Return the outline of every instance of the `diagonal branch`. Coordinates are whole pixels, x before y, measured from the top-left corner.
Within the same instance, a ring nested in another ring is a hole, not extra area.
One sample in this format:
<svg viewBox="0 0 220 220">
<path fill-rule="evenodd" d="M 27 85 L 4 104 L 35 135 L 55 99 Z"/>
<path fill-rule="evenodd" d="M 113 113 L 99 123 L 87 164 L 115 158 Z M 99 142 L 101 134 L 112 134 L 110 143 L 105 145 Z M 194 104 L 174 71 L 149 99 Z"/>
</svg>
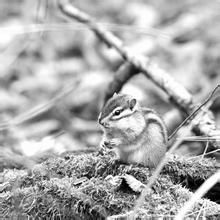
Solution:
<svg viewBox="0 0 220 220">
<path fill-rule="evenodd" d="M 156 64 L 150 61 L 147 57 L 140 55 L 133 54 L 129 49 L 124 46 L 122 41 L 110 32 L 106 30 L 96 23 L 93 18 L 78 9 L 69 3 L 65 0 L 61 0 L 59 3 L 59 6 L 62 12 L 68 16 L 77 20 L 85 24 L 103 41 L 107 44 L 107 46 L 115 48 L 120 54 L 123 58 L 134 66 L 138 72 L 141 72 L 145 74 L 145 76 L 151 80 L 169 95 L 170 99 L 179 107 L 187 113 L 193 109 L 191 107 L 192 103 L 192 97 L 184 87 L 178 83 L 167 73 L 163 69 L 159 68 Z"/>
<path fill-rule="evenodd" d="M 197 109 L 197 104 L 193 102 L 193 98 L 191 94 L 179 83 L 174 80 L 166 71 L 162 69 L 148 58 L 144 56 L 140 55 L 133 54 L 128 48 L 124 46 L 122 41 L 110 32 L 101 27 L 98 23 L 95 22 L 93 18 L 78 9 L 69 3 L 68 0 L 59 0 L 59 7 L 62 12 L 69 17 L 77 20 L 82 23 L 86 25 L 98 36 L 100 40 L 107 44 L 107 46 L 115 48 L 125 60 L 131 64 L 130 66 L 133 70 L 129 69 L 130 73 L 125 75 L 125 80 L 128 80 L 128 76 L 130 77 L 138 72 L 142 72 L 146 77 L 152 81 L 168 95 L 170 99 L 184 114 L 188 115 Z M 215 123 L 209 111 L 203 111 L 201 115 L 200 113 L 197 117 L 205 116 L 206 120 L 205 122 L 199 123 L 194 124 L 193 130 L 200 134 L 204 135 L 208 137 L 212 136 L 212 134 L 216 132 L 216 128 Z M 218 147 L 217 141 L 213 141 L 212 144 L 213 146 Z M 120 83 L 116 87 L 120 89 Z"/>
</svg>

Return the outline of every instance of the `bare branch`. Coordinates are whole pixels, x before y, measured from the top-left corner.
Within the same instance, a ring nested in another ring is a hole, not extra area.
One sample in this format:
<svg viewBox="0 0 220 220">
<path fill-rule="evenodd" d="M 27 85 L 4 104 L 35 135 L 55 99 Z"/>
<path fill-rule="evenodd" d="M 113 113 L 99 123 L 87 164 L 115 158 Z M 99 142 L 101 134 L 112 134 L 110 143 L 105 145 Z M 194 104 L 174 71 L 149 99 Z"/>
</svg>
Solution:
<svg viewBox="0 0 220 220">
<path fill-rule="evenodd" d="M 136 74 L 140 72 L 134 67 L 134 66 L 129 63 L 126 63 L 122 65 L 116 73 L 113 80 L 112 81 L 109 85 L 106 91 L 104 99 L 104 103 L 111 97 L 114 92 L 118 93 L 122 88 L 125 83 Z"/>
<path fill-rule="evenodd" d="M 62 0 L 59 2 L 59 6 L 62 12 L 68 16 L 77 20 L 85 24 L 103 41 L 110 47 L 114 47 L 121 55 L 124 59 L 133 65 L 137 71 L 145 74 L 145 76 L 151 80 L 169 95 L 169 98 L 180 108 L 186 113 L 190 113 L 193 108 L 192 103 L 192 96 L 188 92 L 182 85 L 178 83 L 165 71 L 157 66 L 156 64 L 152 62 L 146 57 L 139 55 L 133 54 L 129 49 L 124 46 L 122 41 L 110 32 L 109 32 L 104 29 L 99 25 L 88 15 L 70 4 L 66 0 Z M 133 72 L 136 74 L 136 71 Z"/>
</svg>

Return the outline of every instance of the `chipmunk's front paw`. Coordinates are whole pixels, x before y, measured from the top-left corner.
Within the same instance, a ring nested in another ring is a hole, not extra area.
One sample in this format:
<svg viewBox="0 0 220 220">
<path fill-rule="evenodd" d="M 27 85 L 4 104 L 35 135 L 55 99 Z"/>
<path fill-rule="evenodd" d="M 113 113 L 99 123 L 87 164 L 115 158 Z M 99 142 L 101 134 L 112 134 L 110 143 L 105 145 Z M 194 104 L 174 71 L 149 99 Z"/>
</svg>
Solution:
<svg viewBox="0 0 220 220">
<path fill-rule="evenodd" d="M 99 154 L 103 155 L 109 152 L 114 152 L 114 148 L 117 148 L 121 143 L 122 142 L 118 139 L 114 139 L 106 140 L 104 139 L 101 143 L 100 145 Z"/>
<path fill-rule="evenodd" d="M 104 142 L 101 142 L 99 147 L 98 154 L 99 155 L 103 155 L 110 151 L 111 149 L 109 147 L 108 148 Z"/>
<path fill-rule="evenodd" d="M 104 140 L 100 143 L 99 154 L 102 155 L 103 155 L 113 151 L 113 143 L 110 143 L 112 142 L 108 140 Z"/>
<path fill-rule="evenodd" d="M 112 149 L 113 147 L 112 143 L 110 142 L 112 141 L 107 140 L 109 141 L 103 141 L 102 145 L 105 147 L 109 149 Z"/>
<path fill-rule="evenodd" d="M 109 140 L 105 143 L 107 144 L 109 148 L 114 148 L 122 144 L 121 140 L 116 138 Z"/>
</svg>

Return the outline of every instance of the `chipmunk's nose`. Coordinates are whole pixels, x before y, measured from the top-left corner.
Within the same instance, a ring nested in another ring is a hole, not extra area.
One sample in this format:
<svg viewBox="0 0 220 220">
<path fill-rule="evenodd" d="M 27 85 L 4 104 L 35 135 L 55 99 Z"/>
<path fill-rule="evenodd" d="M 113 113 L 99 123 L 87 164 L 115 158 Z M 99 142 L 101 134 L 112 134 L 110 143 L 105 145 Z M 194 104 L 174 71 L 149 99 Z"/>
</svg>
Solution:
<svg viewBox="0 0 220 220">
<path fill-rule="evenodd" d="M 101 113 L 98 118 L 98 120 L 99 124 L 103 125 L 104 122 L 103 121 L 101 117 Z"/>
<path fill-rule="evenodd" d="M 100 123 L 102 126 L 103 122 L 101 119 L 101 118 L 98 118 L 99 125 Z"/>
<path fill-rule="evenodd" d="M 103 118 L 99 117 L 98 120 L 99 124 L 103 126 L 103 127 L 107 127 L 107 124 Z"/>
<path fill-rule="evenodd" d="M 103 126 L 105 126 L 105 124 L 104 120 L 100 119 L 99 120 L 99 124 Z"/>
</svg>

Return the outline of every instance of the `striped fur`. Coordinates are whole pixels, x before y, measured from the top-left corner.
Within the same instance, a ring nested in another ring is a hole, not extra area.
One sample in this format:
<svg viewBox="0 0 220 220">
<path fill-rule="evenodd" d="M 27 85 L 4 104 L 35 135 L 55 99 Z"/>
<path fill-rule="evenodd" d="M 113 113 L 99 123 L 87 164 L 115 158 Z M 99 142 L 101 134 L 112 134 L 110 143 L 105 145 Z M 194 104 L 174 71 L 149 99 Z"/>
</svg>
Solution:
<svg viewBox="0 0 220 220">
<path fill-rule="evenodd" d="M 102 121 L 102 127 L 104 132 L 104 136 L 103 141 L 107 142 L 115 149 L 117 154 L 121 161 L 128 163 L 139 163 L 149 167 L 155 167 L 159 162 L 166 152 L 167 144 L 167 130 L 164 123 L 162 119 L 154 110 L 146 108 L 141 108 L 138 103 L 137 103 L 133 109 L 129 109 L 128 101 L 131 100 L 131 97 L 123 95 L 117 95 L 110 99 L 110 100 L 104 108 L 104 111 L 100 114 L 100 118 L 98 119 Z M 114 111 L 124 107 L 124 111 L 118 116 L 113 115 Z"/>
</svg>

